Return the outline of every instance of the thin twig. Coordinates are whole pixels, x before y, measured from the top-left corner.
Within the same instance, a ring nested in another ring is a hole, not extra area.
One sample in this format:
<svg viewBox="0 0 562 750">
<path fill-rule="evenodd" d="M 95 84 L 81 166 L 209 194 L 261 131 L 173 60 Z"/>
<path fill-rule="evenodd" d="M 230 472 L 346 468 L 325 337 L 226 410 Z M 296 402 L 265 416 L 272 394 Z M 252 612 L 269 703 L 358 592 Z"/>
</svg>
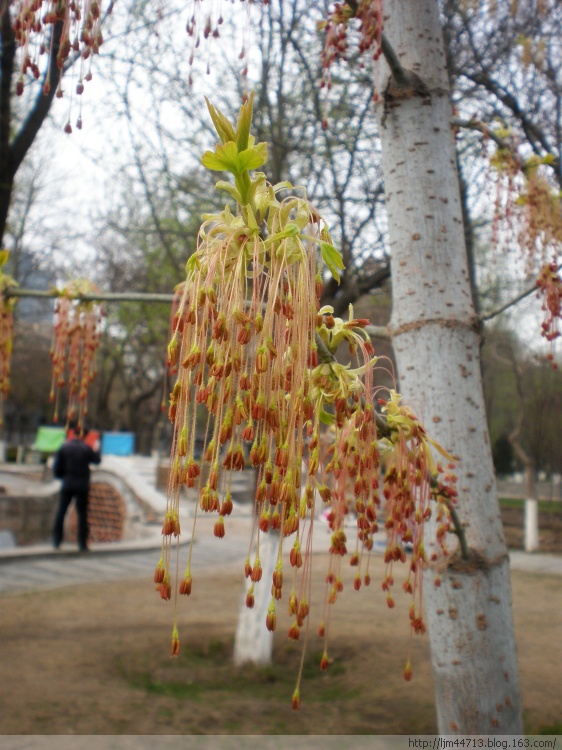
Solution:
<svg viewBox="0 0 562 750">
<path fill-rule="evenodd" d="M 325 343 L 319 335 L 317 331 L 315 334 L 315 340 L 317 347 L 319 357 L 321 362 L 326 364 L 338 362 L 333 353 L 329 350 Z M 391 430 L 386 420 L 382 415 L 375 413 L 376 424 L 377 428 L 377 438 L 389 438 L 391 435 Z"/>
<path fill-rule="evenodd" d="M 116 302 L 125 301 L 123 302 L 171 303 L 174 299 L 174 295 L 167 293 L 103 293 L 93 293 L 72 295 L 73 299 L 84 301 Z M 62 292 L 55 289 L 45 290 L 39 290 L 25 289 L 11 286 L 7 288 L 3 293 L 4 298 L 56 298 L 62 296 Z M 367 325 L 364 329 L 369 336 L 378 338 L 389 339 L 390 335 L 387 328 L 384 326 Z M 320 340 L 321 345 L 324 346 L 323 342 Z M 329 357 L 333 356 L 328 353 Z"/>
<path fill-rule="evenodd" d="M 456 535 L 458 539 L 461 553 L 461 558 L 464 560 L 468 560 L 470 555 L 469 549 L 464 528 L 457 511 L 451 500 L 446 498 L 442 498 L 442 502 L 448 509 L 453 526 L 453 529 L 449 532 Z M 438 490 L 439 484 L 437 476 L 430 476 L 430 484 L 433 491 L 436 491 L 434 495 L 438 495 Z M 434 500 L 438 500 L 438 497 L 434 496 Z"/>
<path fill-rule="evenodd" d="M 337 362 L 336 358 L 333 353 L 329 350 L 327 346 L 316 330 L 315 333 L 315 341 L 317 348 L 318 354 L 321 362 L 325 364 L 333 363 Z"/>
<path fill-rule="evenodd" d="M 491 312 L 481 316 L 481 320 L 484 322 L 492 319 L 524 299 L 537 290 L 536 283 L 528 288 L 514 298 L 495 310 Z M 562 264 L 559 264 L 556 270 L 558 271 L 562 268 Z"/>
</svg>

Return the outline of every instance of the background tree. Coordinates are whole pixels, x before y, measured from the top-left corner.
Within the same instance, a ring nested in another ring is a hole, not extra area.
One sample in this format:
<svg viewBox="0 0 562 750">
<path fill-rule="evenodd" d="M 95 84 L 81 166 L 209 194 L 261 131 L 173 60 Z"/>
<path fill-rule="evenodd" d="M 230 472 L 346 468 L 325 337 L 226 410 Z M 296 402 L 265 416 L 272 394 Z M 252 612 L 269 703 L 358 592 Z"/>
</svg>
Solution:
<svg viewBox="0 0 562 750">
<path fill-rule="evenodd" d="M 195 190 L 186 190 L 185 183 L 164 195 L 151 195 L 147 204 L 145 190 L 152 188 L 148 181 L 127 181 L 123 188 L 122 203 L 106 220 L 95 243 L 97 272 L 101 283 L 116 293 L 138 291 L 170 294 L 170 280 L 177 277 L 177 267 L 182 268 L 195 246 L 199 196 Z M 100 359 L 100 373 L 92 406 L 97 425 L 103 429 L 125 429 L 136 433 L 136 449 L 143 454 L 159 447 L 160 432 L 166 423 L 162 416 L 161 404 L 168 391 L 165 362 L 165 346 L 170 324 L 170 305 L 141 304 L 135 302 L 108 306 L 107 324 Z M 133 200 L 139 190 L 142 196 L 140 201 Z M 167 185 L 171 186 L 173 175 L 168 175 Z"/>
<path fill-rule="evenodd" d="M 443 6 L 448 68 L 453 78 L 455 92 L 454 98 L 459 107 L 459 116 L 469 119 L 473 114 L 475 130 L 479 120 L 492 128 L 496 122 L 513 129 L 518 142 L 527 152 L 542 158 L 549 156 L 550 175 L 560 186 L 562 178 L 560 155 L 562 140 L 562 78 L 560 73 L 562 16 L 560 4 L 552 0 L 532 0 L 528 2 L 496 3 L 492 12 L 487 4 L 464 2 L 460 0 L 446 0 Z"/>
<path fill-rule="evenodd" d="M 447 60 L 452 82 L 460 149 L 465 156 L 461 160 L 466 196 L 468 226 L 474 226 L 477 214 L 479 227 L 469 233 L 469 253 L 474 255 L 474 241 L 511 254 L 512 266 L 519 261 L 527 275 L 537 277 L 540 266 L 548 262 L 559 263 L 562 234 L 560 203 L 562 123 L 562 77 L 560 73 L 562 60 L 562 15 L 559 2 L 541 1 L 487 4 L 448 0 L 443 5 L 444 32 L 447 45 Z M 504 301 L 513 295 L 514 274 L 503 274 Z M 484 207 L 480 196 L 484 193 L 489 196 L 488 207 Z"/>
<path fill-rule="evenodd" d="M 530 460 L 534 472 L 542 471 L 548 474 L 559 473 L 562 468 L 562 455 L 560 443 L 559 407 L 561 392 L 562 377 L 558 369 L 553 369 L 549 362 L 527 350 L 511 331 L 496 327 L 488 331 L 482 353 L 484 385 L 492 446 L 496 445 L 499 439 L 517 433 L 517 441 L 526 458 L 518 463 L 520 469 Z"/>
<path fill-rule="evenodd" d="M 16 175 L 45 121 L 55 97 L 63 97 L 61 81 L 64 74 L 77 60 L 81 60 L 76 94 L 80 95 L 84 88 L 83 81 L 91 78 L 90 63 L 103 41 L 101 26 L 104 20 L 98 3 L 60 3 L 55 7 L 40 3 L 34 5 L 5 0 L 0 5 L 0 246 L 3 241 Z M 70 110 L 65 130 L 71 133 Z M 81 127 L 80 113 L 76 126 Z"/>
</svg>

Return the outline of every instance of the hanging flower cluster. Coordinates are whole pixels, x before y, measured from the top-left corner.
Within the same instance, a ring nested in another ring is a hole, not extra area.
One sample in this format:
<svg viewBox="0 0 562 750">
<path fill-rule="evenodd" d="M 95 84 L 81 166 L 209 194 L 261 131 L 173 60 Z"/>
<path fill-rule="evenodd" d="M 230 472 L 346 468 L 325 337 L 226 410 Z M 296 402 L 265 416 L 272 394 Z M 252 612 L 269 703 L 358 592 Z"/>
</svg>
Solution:
<svg viewBox="0 0 562 750">
<path fill-rule="evenodd" d="M 536 282 L 537 286 L 544 296 L 543 309 L 545 316 L 542 326 L 542 334 L 551 344 L 559 334 L 560 309 L 557 267 L 556 259 L 562 248 L 562 195 L 552 185 L 547 171 L 555 162 L 552 156 L 539 157 L 534 155 L 525 160 L 520 157 L 517 144 L 513 139 L 509 130 L 503 128 L 495 130 L 495 136 L 503 141 L 503 145 L 497 145 L 489 161 L 495 173 L 496 193 L 492 238 L 493 246 L 515 245 L 527 255 L 529 272 L 533 271 L 537 258 L 542 268 Z M 553 359 L 552 349 L 548 359 Z M 489 140 L 485 138 L 485 149 Z"/>
<path fill-rule="evenodd" d="M 2 268 L 7 262 L 9 255 L 7 249 L 0 251 L 0 426 L 3 426 L 3 404 L 9 392 L 10 384 L 11 357 L 13 345 L 13 311 L 16 299 L 12 297 L 7 297 L 5 293 L 8 288 L 13 287 L 18 285 L 13 278 L 3 273 Z"/>
<path fill-rule="evenodd" d="M 541 174 L 538 167 L 545 161 L 534 158 L 526 169 L 527 182 L 525 191 L 520 195 L 517 202 L 521 207 L 523 218 L 519 239 L 522 247 L 535 251 L 540 259 L 553 258 L 550 263 L 544 263 L 537 279 L 536 284 L 543 296 L 542 308 L 544 316 L 540 334 L 550 343 L 550 350 L 547 356 L 554 364 L 554 341 L 559 336 L 561 314 L 560 297 L 562 286 L 555 259 L 559 256 L 562 249 L 562 196 L 559 191 L 554 191 L 545 176 Z"/>
<path fill-rule="evenodd" d="M 527 159 L 520 158 L 518 143 L 507 128 L 495 128 L 494 135 L 503 145 L 494 142 L 494 150 L 488 160 L 494 172 L 488 176 L 494 178 L 496 190 L 493 230 L 493 246 L 514 243 L 525 251 L 530 259 L 550 257 L 558 252 L 562 243 L 562 224 L 561 195 L 550 183 L 546 169 L 556 163 L 552 156 L 539 157 L 534 155 Z M 484 144 L 485 159 L 490 141 L 487 128 L 480 124 L 485 135 Z M 499 240 L 503 232 L 503 243 Z"/>
<path fill-rule="evenodd" d="M 359 36 L 357 47 L 360 56 L 371 52 L 373 60 L 377 61 L 381 53 L 383 25 L 383 0 L 347 0 L 347 2 L 336 2 L 334 8 L 325 21 L 319 23 L 318 28 L 325 31 L 324 49 L 322 53 L 322 62 L 324 73 L 322 85 L 331 88 L 330 73 L 331 65 L 341 59 L 346 60 L 348 48 L 348 32 L 353 19 L 357 19 Z M 215 0 L 204 4 L 210 6 L 208 10 L 202 7 L 203 0 L 193 0 L 189 5 L 189 12 L 186 30 L 192 41 L 192 46 L 189 62 L 192 66 L 196 54 L 202 43 L 220 38 L 223 22 L 222 3 Z M 239 55 L 242 65 L 242 75 L 247 76 L 247 52 L 248 46 L 247 37 L 251 26 L 250 10 L 253 5 L 269 6 L 269 0 L 248 0 L 246 16 L 243 25 L 243 38 Z M 207 58 L 207 73 L 211 67 Z M 188 81 L 192 83 L 191 74 Z"/>
<path fill-rule="evenodd" d="M 170 395 L 169 416 L 174 426 L 162 552 L 153 578 L 162 599 L 172 598 L 171 548 L 180 535 L 179 501 L 184 486 L 198 490 L 192 540 L 199 513 L 215 515 L 214 536 L 224 537 L 232 509 L 231 474 L 250 465 L 257 470 L 255 505 L 258 530 L 255 552 L 246 562 L 247 606 L 254 605 L 254 588 L 262 578 L 259 548 L 261 534 L 279 531 L 278 561 L 271 581 L 260 584 L 272 587 L 265 627 L 275 631 L 279 602 L 285 594 L 293 621 L 288 637 L 298 639 L 309 614 L 310 556 L 311 536 L 319 503 L 327 508 L 331 532 L 330 565 L 322 633 L 328 638 L 329 609 L 343 587 L 339 566 L 348 552 L 343 520 L 349 509 L 357 514 L 358 540 L 349 562 L 357 569 L 354 588 L 369 583 L 369 558 L 381 514 L 387 531 L 385 590 L 391 607 L 392 564 L 407 561 L 405 545 L 413 545 L 404 589 L 416 598 L 411 611 L 412 631 L 423 632 L 420 576 L 424 564 L 423 527 L 430 515 L 429 499 L 438 498 L 438 537 L 443 546 L 449 523 L 449 504 L 455 500 L 454 477 L 448 475 L 439 480 L 440 467 L 433 465 L 431 442 L 422 426 L 394 392 L 375 404 L 373 376 L 376 359 L 365 326 L 369 321 L 352 316 L 347 322 L 333 316 L 333 308 L 320 306 L 323 263 L 336 278 L 343 265 L 322 218 L 308 201 L 303 190 L 285 182 L 271 186 L 263 173 L 249 174 L 267 162 L 267 147 L 250 136 L 252 97 L 241 109 L 236 129 L 212 104 L 208 108 L 221 142 L 201 160 L 208 169 L 231 172 L 235 182 L 219 181 L 216 187 L 229 193 L 238 206 L 235 214 L 227 205 L 220 214 L 204 215 L 196 250 L 187 265 L 187 279 L 168 350 L 169 365 L 178 367 L 178 377 Z M 191 548 L 186 568 L 175 585 L 175 597 L 192 593 Z M 207 415 L 202 459 L 195 453 L 196 425 L 201 412 Z M 172 655 L 179 653 L 180 641 L 174 614 Z M 334 355 L 346 346 L 350 362 L 342 365 Z M 296 709 L 300 702 L 298 685 L 292 702 Z M 289 552 L 289 571 L 284 570 L 284 556 Z M 320 666 L 327 668 L 327 651 Z"/>
<path fill-rule="evenodd" d="M 371 51 L 373 60 L 377 60 L 381 53 L 381 49 L 383 26 L 383 0 L 356 0 L 352 2 L 335 3 L 334 9 L 329 15 L 327 20 L 320 25 L 326 32 L 325 46 L 322 56 L 323 67 L 328 70 L 332 63 L 339 59 L 346 60 L 348 45 L 347 37 L 350 21 L 355 18 L 359 23 L 359 39 L 357 47 L 360 55 Z"/>
<path fill-rule="evenodd" d="M 494 133 L 505 145 L 499 146 L 491 141 L 488 129 L 482 125 L 484 135 L 483 144 L 483 157 L 488 161 L 490 168 L 487 174 L 487 180 L 494 185 L 495 190 L 494 203 L 494 212 L 492 224 L 492 247 L 497 248 L 508 247 L 516 236 L 517 232 L 515 219 L 516 209 L 516 200 L 521 189 L 522 181 L 521 162 L 518 151 L 518 144 L 508 129 L 504 128 L 495 128 Z M 490 156 L 489 149 L 491 145 L 493 150 Z"/>
<path fill-rule="evenodd" d="M 560 192 L 553 189 L 544 173 L 539 167 L 552 161 L 548 158 L 531 157 L 521 166 L 525 179 L 525 184 L 516 201 L 521 216 L 519 238 L 520 245 L 530 253 L 543 258 L 559 251 L 562 245 L 562 205 Z"/>
<path fill-rule="evenodd" d="M 339 60 L 346 60 L 348 52 L 348 34 L 352 20 L 357 19 L 359 39 L 356 47 L 360 57 L 366 53 L 370 53 L 374 62 L 378 60 L 381 54 L 383 27 L 383 0 L 348 0 L 347 2 L 335 3 L 334 8 L 326 20 L 318 24 L 318 28 L 325 31 L 325 37 L 324 48 L 322 52 L 323 79 L 321 85 L 329 91 L 331 87 L 331 66 Z M 374 100 L 378 101 L 378 94 L 374 93 Z M 360 61 L 358 66 L 363 67 L 364 63 Z"/>
<path fill-rule="evenodd" d="M 556 338 L 560 337 L 560 322 L 562 315 L 562 281 L 557 264 L 554 262 L 543 266 L 536 283 L 539 293 L 543 300 L 542 305 L 542 309 L 544 313 L 544 318 L 541 326 L 542 330 L 542 334 L 552 345 Z M 556 367 L 552 348 L 547 358 L 553 361 L 553 366 Z"/>
<path fill-rule="evenodd" d="M 96 289 L 89 281 L 75 281 L 65 287 L 56 299 L 53 329 L 53 336 L 50 354 L 53 366 L 53 370 L 50 400 L 55 406 L 53 421 L 58 422 L 60 394 L 62 388 L 68 387 L 67 421 L 77 420 L 79 429 L 83 428 L 88 411 L 87 400 L 89 386 L 96 374 L 96 354 L 99 344 L 102 320 L 104 313 L 102 306 L 92 301 L 82 299 L 82 297 L 94 294 Z"/>
<path fill-rule="evenodd" d="M 186 26 L 187 33 L 191 40 L 191 50 L 188 63 L 191 67 L 202 42 L 211 42 L 220 38 L 222 25 L 224 21 L 222 13 L 222 0 L 211 0 L 204 5 L 209 7 L 204 10 L 202 6 L 203 0 L 192 0 L 188 5 L 188 20 Z M 239 55 L 243 76 L 247 76 L 247 51 L 248 47 L 247 38 L 251 24 L 250 19 L 250 10 L 256 1 L 264 5 L 268 5 L 270 0 L 248 0 L 242 33 L 243 37 Z M 207 57 L 207 73 L 211 72 L 210 67 L 209 57 Z M 189 85 L 193 82 L 191 72 L 189 78 Z"/>
<path fill-rule="evenodd" d="M 102 30 L 102 10 L 103 0 L 8 0 L 12 13 L 14 38 L 19 51 L 19 76 L 16 81 L 16 94 L 21 95 L 29 78 L 38 80 L 41 75 L 41 57 L 46 58 L 46 72 L 43 84 L 43 93 L 48 94 L 52 88 L 49 73 L 52 56 L 56 56 L 56 66 L 62 71 L 66 63 L 73 57 L 80 57 L 80 66 L 76 93 L 79 97 L 84 92 L 84 82 L 92 79 L 91 64 L 93 55 L 98 54 L 103 41 Z M 63 97 L 62 83 L 60 79 L 55 96 Z M 65 132 L 71 132 L 72 128 L 69 120 L 65 127 Z M 106 14 L 110 14 L 113 6 L 112 0 L 107 8 Z M 77 121 L 77 127 L 81 128 L 81 116 Z M 54 40 L 60 40 L 56 48 Z"/>
</svg>

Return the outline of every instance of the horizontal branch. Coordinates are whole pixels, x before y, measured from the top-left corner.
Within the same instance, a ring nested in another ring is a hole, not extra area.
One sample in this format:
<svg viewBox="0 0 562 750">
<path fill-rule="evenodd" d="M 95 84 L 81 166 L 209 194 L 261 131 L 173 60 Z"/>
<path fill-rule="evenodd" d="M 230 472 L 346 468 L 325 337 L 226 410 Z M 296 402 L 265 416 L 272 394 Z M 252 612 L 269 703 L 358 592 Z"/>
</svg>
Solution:
<svg viewBox="0 0 562 750">
<path fill-rule="evenodd" d="M 370 338 L 379 338 L 389 340 L 391 337 L 388 329 L 386 326 L 366 325 L 363 330 L 368 334 Z"/>
<path fill-rule="evenodd" d="M 515 154 L 517 149 L 505 139 L 500 136 L 489 126 L 477 119 L 462 119 L 454 118 L 453 125 L 458 128 L 467 129 L 477 131 L 494 141 L 500 149 L 508 150 Z M 548 152 L 552 158 L 551 161 L 544 161 L 545 164 L 558 172 L 560 163 L 558 157 Z"/>
<path fill-rule="evenodd" d="M 400 86 L 405 87 L 409 86 L 411 82 L 408 73 L 401 64 L 398 56 L 389 41 L 384 32 L 381 36 L 381 51 L 387 63 L 396 82 Z M 346 0 L 346 4 L 352 12 L 354 18 L 358 16 L 359 6 L 358 0 Z"/>
<path fill-rule="evenodd" d="M 99 293 L 79 294 L 70 296 L 74 299 L 82 301 L 117 302 L 172 303 L 176 295 L 165 293 Z M 45 290 L 37 290 L 25 289 L 17 287 L 8 287 L 3 293 L 4 298 L 36 298 L 43 299 L 58 298 L 62 296 L 61 292 L 55 289 Z M 380 338 L 389 339 L 390 337 L 388 330 L 385 326 L 380 326 L 368 325 L 364 329 L 371 338 Z"/>
<path fill-rule="evenodd" d="M 142 293 L 138 292 L 126 293 L 101 293 L 80 294 L 72 295 L 72 299 L 83 301 L 102 302 L 130 302 L 171 304 L 176 296 L 169 293 Z M 48 290 L 34 290 L 15 287 L 8 287 L 3 294 L 4 298 L 24 298 L 53 299 L 63 296 L 60 291 L 52 289 Z M 484 322 L 492 319 L 536 291 L 537 287 L 533 285 L 499 308 L 480 317 Z M 391 336 L 386 326 L 367 325 L 363 330 L 372 338 L 379 338 L 389 340 Z M 562 263 L 557 269 L 562 269 Z"/>
<path fill-rule="evenodd" d="M 167 293 L 101 293 L 79 294 L 72 294 L 70 298 L 82 301 L 117 302 L 137 302 L 160 303 L 171 303 L 174 299 L 175 295 Z M 8 287 L 3 293 L 4 298 L 38 298 L 42 299 L 57 298 L 64 296 L 60 291 L 52 289 L 48 290 L 36 290 L 24 289 L 16 287 Z"/>
<path fill-rule="evenodd" d="M 500 307 L 486 314 L 481 316 L 481 320 L 485 322 L 494 318 L 521 301 L 537 290 L 536 282 L 533 286 L 531 286 L 509 301 Z M 562 268 L 562 264 L 557 265 L 557 272 Z"/>
<path fill-rule="evenodd" d="M 503 138 L 498 135 L 493 129 L 477 119 L 472 119 L 468 120 L 455 118 L 452 123 L 454 127 L 477 131 L 494 141 L 498 146 L 499 148 L 504 149 L 513 150 L 509 143 Z"/>
</svg>

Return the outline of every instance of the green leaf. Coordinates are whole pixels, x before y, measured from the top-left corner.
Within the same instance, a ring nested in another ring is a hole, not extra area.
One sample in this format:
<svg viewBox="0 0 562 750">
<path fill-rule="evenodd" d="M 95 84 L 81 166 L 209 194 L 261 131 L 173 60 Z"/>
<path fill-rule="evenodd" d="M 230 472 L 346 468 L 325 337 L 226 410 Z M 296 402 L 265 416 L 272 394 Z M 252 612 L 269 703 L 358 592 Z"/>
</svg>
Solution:
<svg viewBox="0 0 562 750">
<path fill-rule="evenodd" d="M 273 186 L 274 193 L 276 193 L 282 190 L 291 190 L 293 186 L 290 182 L 286 181 L 282 182 L 280 182 Z"/>
<path fill-rule="evenodd" d="M 228 170 L 238 175 L 238 150 L 235 142 L 230 141 L 216 146 L 215 152 L 208 151 L 204 153 L 201 162 L 208 169 L 214 171 L 221 171 Z"/>
<path fill-rule="evenodd" d="M 322 258 L 337 283 L 340 283 L 340 277 L 339 270 L 343 270 L 345 267 L 340 252 L 329 243 L 323 241 L 319 241 Z"/>
<path fill-rule="evenodd" d="M 255 169 L 263 165 L 267 160 L 267 143 L 260 143 L 239 153 L 235 142 L 230 141 L 224 144 L 220 144 L 216 146 L 215 152 L 208 151 L 204 153 L 201 162 L 208 169 L 214 171 L 229 171 L 238 177 L 249 170 Z"/>
<path fill-rule="evenodd" d="M 227 118 L 216 108 L 212 105 L 205 96 L 205 100 L 215 128 L 223 144 L 229 141 L 236 141 L 236 134 L 233 126 Z"/>
<path fill-rule="evenodd" d="M 189 258 L 186 264 L 186 273 L 188 276 L 196 271 L 200 266 L 200 262 L 198 257 L 196 253 L 193 253 Z"/>
<path fill-rule="evenodd" d="M 215 189 L 219 190 L 223 190 L 229 193 L 234 199 L 237 203 L 241 204 L 241 197 L 239 192 L 235 186 L 230 183 L 226 181 L 221 181 L 216 182 Z"/>
<path fill-rule="evenodd" d="M 267 162 L 268 156 L 268 150 L 267 143 L 261 142 L 252 147 L 238 153 L 238 167 L 240 172 L 248 170 L 255 170 Z"/>
<path fill-rule="evenodd" d="M 248 199 L 250 200 L 254 199 L 256 195 L 265 194 L 267 197 L 267 190 L 264 191 L 263 189 L 266 182 L 266 176 L 262 173 L 256 173 L 253 178 L 248 192 Z"/>
<path fill-rule="evenodd" d="M 298 225 L 300 229 L 304 229 L 309 222 L 310 216 L 309 205 L 306 201 L 302 200 L 298 200 L 296 207 L 297 207 L 296 214 L 294 218 L 294 222 Z"/>
<path fill-rule="evenodd" d="M 6 249 L 2 249 L 0 252 L 0 267 L 4 266 L 7 261 L 8 261 L 9 255 L 9 251 Z"/>
<path fill-rule="evenodd" d="M 252 91 L 246 103 L 241 106 L 237 124 L 236 135 L 236 140 L 239 151 L 241 152 L 245 150 L 249 147 L 249 140 L 252 116 L 254 92 Z"/>
<path fill-rule="evenodd" d="M 269 245 L 275 242 L 278 242 L 284 239 L 297 236 L 301 232 L 297 224 L 289 222 L 284 229 L 268 237 L 265 242 L 266 245 Z"/>
<path fill-rule="evenodd" d="M 328 425 L 332 425 L 335 421 L 335 415 L 329 413 L 323 410 L 321 410 L 319 416 L 320 421 L 324 424 L 330 426 Z"/>
<path fill-rule="evenodd" d="M 259 227 L 256 220 L 254 213 L 250 205 L 246 205 L 245 208 L 247 212 L 247 219 L 248 227 L 252 230 L 257 233 L 259 231 Z"/>
</svg>

